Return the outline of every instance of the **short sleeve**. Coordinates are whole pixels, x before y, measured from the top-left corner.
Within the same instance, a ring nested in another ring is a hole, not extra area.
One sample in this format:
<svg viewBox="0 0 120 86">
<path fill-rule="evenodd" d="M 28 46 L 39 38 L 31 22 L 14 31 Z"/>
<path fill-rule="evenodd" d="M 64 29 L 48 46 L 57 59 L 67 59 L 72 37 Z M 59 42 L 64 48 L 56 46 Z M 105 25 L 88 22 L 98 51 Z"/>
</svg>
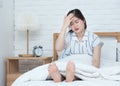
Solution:
<svg viewBox="0 0 120 86">
<path fill-rule="evenodd" d="M 95 34 L 93 34 L 93 47 L 100 45 L 103 46 L 104 43 L 103 42 L 100 38 L 101 37 L 99 37 Z"/>
</svg>

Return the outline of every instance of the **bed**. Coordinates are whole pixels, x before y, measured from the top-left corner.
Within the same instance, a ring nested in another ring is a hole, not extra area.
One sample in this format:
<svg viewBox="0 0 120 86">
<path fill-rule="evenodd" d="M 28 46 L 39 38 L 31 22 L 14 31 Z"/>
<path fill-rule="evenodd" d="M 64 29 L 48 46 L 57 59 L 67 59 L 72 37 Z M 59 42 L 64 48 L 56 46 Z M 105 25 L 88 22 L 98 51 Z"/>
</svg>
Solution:
<svg viewBox="0 0 120 86">
<path fill-rule="evenodd" d="M 108 58 L 111 60 L 109 61 L 104 61 L 102 64 L 102 69 L 98 71 L 99 70 L 92 67 L 91 66 L 78 64 L 77 66 L 78 68 L 78 72 L 76 72 L 80 78 L 81 76 L 83 80 L 77 80 L 73 82 L 67 83 L 65 81 L 58 83 L 54 83 L 54 81 L 50 80 L 46 80 L 47 77 L 48 79 L 48 72 L 47 68 L 49 64 L 48 64 L 41 66 L 40 66 L 29 71 L 25 73 L 15 80 L 15 82 L 11 85 L 14 86 L 62 86 L 60 85 L 65 86 L 89 86 L 87 85 L 92 86 L 120 86 L 120 62 L 119 64 L 117 57 L 116 59 L 117 55 L 115 50 L 115 52 L 110 55 L 111 53 L 108 55 L 112 57 Z M 112 39 L 113 40 L 108 40 L 106 45 L 108 45 L 111 43 L 108 44 L 108 42 L 112 42 L 112 44 L 120 42 L 120 32 L 94 32 L 101 37 L 108 37 L 112 38 L 110 37 L 116 37 L 114 38 L 118 41 L 116 41 Z M 64 67 L 63 66 L 65 66 L 66 64 L 59 62 L 56 61 L 58 58 L 58 54 L 55 49 L 55 45 L 57 37 L 58 37 L 59 33 L 54 33 L 53 38 L 53 61 L 55 61 L 56 62 L 57 66 L 63 65 L 62 67 L 60 67 L 60 71 L 61 69 L 63 74 L 64 72 Z M 106 46 L 109 47 L 114 48 L 116 50 L 116 46 L 114 46 L 110 45 L 111 46 Z M 85 71 L 80 71 L 79 68 L 80 67 L 83 70 Z M 103 60 L 105 59 L 107 58 L 103 58 Z M 80 73 L 81 75 L 80 77 L 79 75 Z M 114 53 L 116 55 L 113 55 Z M 113 48 L 111 51 L 112 52 Z M 89 68 L 89 73 L 88 71 Z M 86 72 L 87 69 L 87 74 Z M 92 73 L 91 71 L 92 69 Z M 92 79 L 91 77 L 92 75 Z M 105 51 L 104 52 L 105 54 Z"/>
</svg>

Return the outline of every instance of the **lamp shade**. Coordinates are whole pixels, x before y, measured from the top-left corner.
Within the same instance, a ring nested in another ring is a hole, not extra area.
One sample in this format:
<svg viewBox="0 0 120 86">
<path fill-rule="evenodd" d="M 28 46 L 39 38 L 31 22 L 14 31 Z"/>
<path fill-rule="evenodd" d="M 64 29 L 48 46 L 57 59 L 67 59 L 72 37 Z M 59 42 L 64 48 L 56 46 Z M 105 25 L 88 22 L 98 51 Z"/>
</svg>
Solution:
<svg viewBox="0 0 120 86">
<path fill-rule="evenodd" d="M 27 15 L 29 14 L 25 15 L 26 14 L 22 15 L 21 15 L 16 18 L 16 22 L 15 27 L 16 25 L 16 30 L 20 31 L 24 31 L 28 30 L 31 31 L 35 31 L 39 29 L 38 19 L 37 21 L 38 17 L 37 19 L 35 15 Z"/>
</svg>

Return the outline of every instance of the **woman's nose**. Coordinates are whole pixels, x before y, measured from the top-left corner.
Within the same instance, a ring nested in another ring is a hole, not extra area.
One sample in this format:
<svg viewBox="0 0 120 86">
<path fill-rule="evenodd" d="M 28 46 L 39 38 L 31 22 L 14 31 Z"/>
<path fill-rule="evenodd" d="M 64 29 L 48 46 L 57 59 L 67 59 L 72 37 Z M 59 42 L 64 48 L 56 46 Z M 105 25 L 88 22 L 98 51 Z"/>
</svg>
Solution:
<svg viewBox="0 0 120 86">
<path fill-rule="evenodd" d="M 74 23 L 73 26 L 76 27 L 77 25 L 78 24 Z"/>
</svg>

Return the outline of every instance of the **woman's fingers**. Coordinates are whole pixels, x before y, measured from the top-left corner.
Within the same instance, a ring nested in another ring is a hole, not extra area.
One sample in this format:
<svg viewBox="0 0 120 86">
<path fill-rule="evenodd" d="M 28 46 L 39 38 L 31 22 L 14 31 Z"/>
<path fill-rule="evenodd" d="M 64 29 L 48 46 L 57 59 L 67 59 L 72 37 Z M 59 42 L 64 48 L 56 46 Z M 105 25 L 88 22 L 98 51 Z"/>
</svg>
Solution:
<svg viewBox="0 0 120 86">
<path fill-rule="evenodd" d="M 74 13 L 73 15 L 72 13 L 68 15 L 69 19 L 72 19 L 74 17 Z"/>
<path fill-rule="evenodd" d="M 70 22 L 72 22 L 74 15 L 75 14 L 70 13 L 72 14 L 68 14 L 70 15 L 64 17 L 64 20 L 63 27 L 67 28 L 70 24 Z"/>
<path fill-rule="evenodd" d="M 74 15 L 75 14 L 70 13 L 72 14 L 68 14 L 70 15 L 64 17 L 64 19 L 70 20 L 73 19 Z"/>
<path fill-rule="evenodd" d="M 71 13 L 67 16 L 69 17 L 73 17 L 74 15 L 75 14 Z"/>
</svg>

